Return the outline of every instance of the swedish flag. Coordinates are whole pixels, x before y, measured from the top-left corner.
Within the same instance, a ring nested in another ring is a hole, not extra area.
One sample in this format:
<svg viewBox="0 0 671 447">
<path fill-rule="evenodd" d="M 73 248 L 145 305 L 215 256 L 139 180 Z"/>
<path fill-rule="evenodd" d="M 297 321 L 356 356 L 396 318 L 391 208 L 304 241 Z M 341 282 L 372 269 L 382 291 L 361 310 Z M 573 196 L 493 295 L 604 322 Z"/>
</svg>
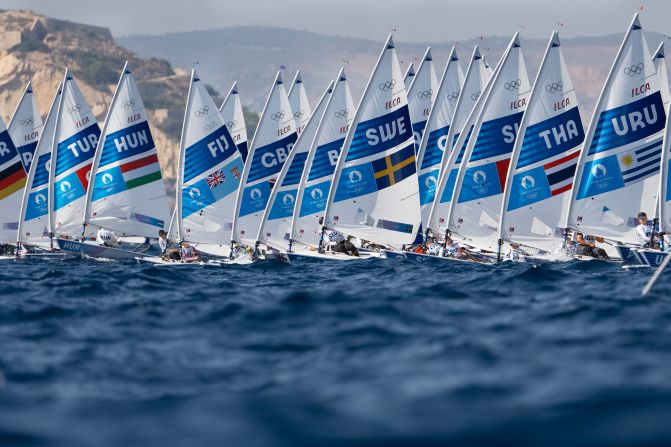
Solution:
<svg viewBox="0 0 671 447">
<path fill-rule="evenodd" d="M 391 186 L 416 173 L 416 163 L 414 149 L 414 144 L 411 144 L 406 147 L 390 155 L 371 162 L 373 168 L 376 185 L 378 190 L 380 190 Z"/>
</svg>

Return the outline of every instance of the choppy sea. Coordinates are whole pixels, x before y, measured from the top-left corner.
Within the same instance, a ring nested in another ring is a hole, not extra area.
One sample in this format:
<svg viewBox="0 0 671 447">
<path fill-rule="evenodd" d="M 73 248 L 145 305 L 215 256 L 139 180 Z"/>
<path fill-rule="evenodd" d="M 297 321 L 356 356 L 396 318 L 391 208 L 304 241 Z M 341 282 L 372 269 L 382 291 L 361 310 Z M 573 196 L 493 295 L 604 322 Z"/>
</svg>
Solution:
<svg viewBox="0 0 671 447">
<path fill-rule="evenodd" d="M 72 259 L 64 261 L 5 261 L 0 264 L 0 446 L 453 446 L 671 446 L 671 270 L 649 297 L 639 295 L 651 271 L 624 271 L 619 264 L 597 262 L 485 265 L 437 261 L 370 260 L 350 263 L 296 262 L 291 265 L 269 262 L 246 266 L 192 266 L 180 268 Z"/>
</svg>

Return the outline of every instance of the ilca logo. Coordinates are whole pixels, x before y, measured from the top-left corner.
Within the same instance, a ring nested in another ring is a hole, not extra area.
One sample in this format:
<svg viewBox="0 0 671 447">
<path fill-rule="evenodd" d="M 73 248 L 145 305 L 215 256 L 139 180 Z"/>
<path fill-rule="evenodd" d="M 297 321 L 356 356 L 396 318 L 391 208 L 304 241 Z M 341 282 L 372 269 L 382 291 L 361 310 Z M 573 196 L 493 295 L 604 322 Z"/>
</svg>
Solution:
<svg viewBox="0 0 671 447">
<path fill-rule="evenodd" d="M 321 200 L 323 197 L 323 193 L 321 189 L 320 188 L 316 188 L 311 192 L 311 196 L 313 200 Z"/>
<path fill-rule="evenodd" d="M 418 92 L 417 97 L 421 100 L 427 100 L 432 98 L 432 89 L 428 89 L 420 92 Z"/>
<path fill-rule="evenodd" d="M 201 192 L 200 191 L 197 187 L 194 187 L 189 190 L 189 196 L 192 200 L 196 200 L 201 196 Z"/>
<path fill-rule="evenodd" d="M 357 170 L 354 170 L 349 173 L 349 181 L 352 183 L 357 183 L 361 181 L 362 180 L 362 176 L 361 172 Z"/>
<path fill-rule="evenodd" d="M 518 77 L 518 79 L 508 82 L 504 83 L 504 88 L 509 91 L 513 91 L 519 89 L 521 85 L 521 81 Z"/>
<path fill-rule="evenodd" d="M 644 65 L 641 61 L 640 63 L 632 65 L 632 66 L 625 67 L 623 70 L 625 74 L 626 75 L 630 76 L 634 76 L 643 73 L 644 69 Z"/>
<path fill-rule="evenodd" d="M 260 189 L 256 188 L 255 188 L 250 191 L 250 196 L 252 200 L 257 200 L 261 198 L 262 194 Z"/>
<path fill-rule="evenodd" d="M 271 119 L 274 121 L 279 121 L 279 120 L 284 118 L 285 116 L 285 111 L 283 110 L 281 110 L 271 115 Z"/>
<path fill-rule="evenodd" d="M 391 80 L 379 83 L 378 88 L 382 91 L 389 91 L 393 89 L 396 84 L 396 80 L 392 78 Z"/>
<path fill-rule="evenodd" d="M 560 81 L 556 82 L 548 82 L 545 87 L 546 91 L 553 94 L 562 92 L 563 88 L 563 81 Z"/>
<path fill-rule="evenodd" d="M 293 205 L 295 200 L 293 195 L 291 194 L 285 194 L 283 198 L 283 203 L 288 206 Z"/>
<path fill-rule="evenodd" d="M 195 111 L 194 114 L 197 117 L 202 117 L 206 116 L 209 112 L 209 106 L 205 106 Z"/>
<path fill-rule="evenodd" d="M 101 180 L 104 185 L 108 185 L 113 182 L 113 176 L 109 173 L 104 173 L 102 176 Z"/>
</svg>

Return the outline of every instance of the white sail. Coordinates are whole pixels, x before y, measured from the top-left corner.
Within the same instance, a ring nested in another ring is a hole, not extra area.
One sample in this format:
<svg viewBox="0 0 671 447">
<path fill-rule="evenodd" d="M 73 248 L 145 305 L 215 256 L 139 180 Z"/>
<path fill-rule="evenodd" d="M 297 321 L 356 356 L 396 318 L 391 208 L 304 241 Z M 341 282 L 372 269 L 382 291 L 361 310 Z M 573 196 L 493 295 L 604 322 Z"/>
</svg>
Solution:
<svg viewBox="0 0 671 447">
<path fill-rule="evenodd" d="M 407 91 L 410 87 L 414 79 L 416 73 L 415 70 L 414 64 L 412 61 L 409 65 L 403 78 L 406 90 Z"/>
<path fill-rule="evenodd" d="M 669 108 L 669 97 L 668 76 L 664 50 L 664 43 L 661 43 L 656 52 L 653 58 L 658 76 L 660 81 L 660 88 L 666 112 L 666 123 L 664 132 L 660 182 L 660 205 L 657 211 L 660 231 L 666 233 L 671 233 L 671 185 L 669 182 L 669 169 L 671 166 L 671 114 Z"/>
<path fill-rule="evenodd" d="M 670 100 L 670 96 L 667 65 L 665 55 L 664 42 L 661 42 L 656 51 L 653 57 L 654 66 L 659 79 L 660 87 L 660 91 L 665 109 Z"/>
<path fill-rule="evenodd" d="M 342 146 L 353 119 L 355 108 L 344 69 L 341 68 L 332 92 L 329 96 L 324 113 L 320 119 L 314 140 L 311 145 L 299 186 L 292 221 L 291 237 L 293 241 L 313 248 L 319 245 L 322 225 L 320 221 L 323 217 L 335 169 Z"/>
<path fill-rule="evenodd" d="M 465 147 L 469 140 L 473 125 L 482 103 L 482 94 L 490 77 L 490 72 L 485 63 L 484 59 L 476 45 L 473 51 L 462 88 L 448 93 L 453 101 L 456 97 L 455 110 L 445 139 L 448 143 L 449 150 L 444 153 L 441 159 L 439 171 L 438 184 L 428 215 L 427 228 L 435 232 L 444 233 L 447 229 L 447 217 L 451 202 L 457 175 L 462 160 Z"/>
<path fill-rule="evenodd" d="M 455 48 L 452 48 L 436 92 L 434 101 L 419 146 L 417 156 L 418 176 L 423 229 L 427 226 L 430 209 L 434 200 L 439 177 L 439 169 L 444 156 L 449 156 L 452 145 L 448 145 L 448 136 L 464 79 L 464 74 L 458 59 Z M 445 151 L 449 146 L 450 150 Z"/>
<path fill-rule="evenodd" d="M 0 117 L 0 243 L 15 243 L 16 236 L 18 228 L 19 214 L 23 193 L 26 182 L 26 173 L 21 162 L 21 158 L 5 125 L 4 121 Z"/>
<path fill-rule="evenodd" d="M 248 149 L 248 139 L 246 125 L 244 115 L 237 85 L 235 81 L 232 87 L 221 106 L 220 111 L 228 129 L 242 157 L 244 163 L 246 160 Z"/>
<path fill-rule="evenodd" d="M 517 129 L 527 104 L 530 86 L 518 35 L 516 34 L 511 41 L 492 79 L 490 88 L 484 98 L 481 110 L 473 128 L 473 132 L 464 154 L 464 162 L 460 167 L 451 204 L 449 228 L 468 240 L 471 245 L 487 249 L 496 249 L 498 239 L 498 226 L 505 182 Z"/>
<path fill-rule="evenodd" d="M 421 221 L 414 144 L 406 92 L 393 40 L 390 35 L 381 53 L 364 93 L 341 151 L 329 194 L 323 226 L 363 239 L 385 244 L 399 245 L 413 243 Z"/>
<path fill-rule="evenodd" d="M 56 163 L 50 163 L 50 190 L 48 195 L 50 218 L 49 230 L 56 235 L 81 236 L 87 190 L 90 177 L 90 171 L 100 135 L 100 128 L 91 110 L 72 75 L 66 69 L 60 101 L 57 110 L 57 116 L 52 147 L 52 158 Z"/>
<path fill-rule="evenodd" d="M 288 93 L 288 99 L 296 121 L 297 131 L 299 136 L 303 131 L 312 114 L 312 110 L 302 78 L 300 70 L 298 70 L 295 76 L 291 87 Z"/>
<path fill-rule="evenodd" d="M 636 14 L 625 36 L 598 101 L 586 135 L 576 174 L 567 226 L 574 229 L 627 243 L 637 243 L 635 228 L 637 224 L 637 215 L 641 210 L 652 216 L 657 202 L 662 145 L 662 133 L 666 119 L 658 78 L 639 20 Z"/>
<path fill-rule="evenodd" d="M 191 74 L 191 79 L 182 131 L 178 164 L 176 194 L 177 214 L 177 239 L 194 243 L 211 244 L 226 244 L 230 242 L 235 213 L 235 202 L 244 167 L 240 153 L 231 136 L 224 120 L 194 67 Z"/>
<path fill-rule="evenodd" d="M 43 123 L 32 87 L 31 81 L 26 87 L 7 128 L 12 139 L 20 155 L 25 171 L 28 173 L 34 152 L 43 127 Z"/>
<path fill-rule="evenodd" d="M 158 232 L 166 227 L 169 216 L 166 194 L 156 149 L 147 118 L 147 114 L 133 75 L 127 62 L 123 69 L 106 118 L 98 144 L 91 171 L 91 175 L 94 180 L 89 184 L 84 216 L 84 223 L 113 230 L 127 236 L 158 237 Z"/>
<path fill-rule="evenodd" d="M 258 126 L 251 144 L 248 156 L 248 160 L 245 164 L 242 176 L 242 184 L 238 192 L 235 210 L 235 218 L 231 241 L 236 242 L 242 242 L 251 245 L 255 244 L 262 217 L 277 175 L 281 169 L 297 138 L 296 123 L 280 72 L 278 72 L 261 115 Z"/>
<path fill-rule="evenodd" d="M 333 87 L 333 82 L 331 82 L 319 101 L 311 119 L 307 123 L 295 143 L 277 178 L 275 185 L 272 190 L 262 221 L 257 239 L 261 243 L 271 246 L 276 249 L 289 250 L 290 246 L 290 233 L 299 184 L 306 165 L 306 161 L 315 137 Z"/>
<path fill-rule="evenodd" d="M 434 66 L 430 47 L 428 47 L 409 89 L 407 89 L 408 105 L 413 132 L 415 140 L 415 151 L 417 153 L 432 106 L 434 99 L 434 94 L 437 90 L 438 86 L 438 82 Z"/>
<path fill-rule="evenodd" d="M 21 243 L 42 245 L 49 241 L 48 234 L 48 210 L 49 180 L 53 141 L 58 107 L 62 91 L 61 84 L 59 83 L 36 147 L 32 157 L 36 162 L 30 164 L 26 185 L 22 201 L 17 240 Z"/>
<path fill-rule="evenodd" d="M 527 107 L 519 126 L 506 182 L 499 226 L 499 239 L 521 244 L 552 252 L 563 246 L 565 239 L 562 226 L 568 207 L 577 162 L 584 139 L 584 130 L 579 111 L 577 98 L 570 75 L 564 60 L 557 32 L 553 32 L 549 42 L 531 93 Z"/>
</svg>

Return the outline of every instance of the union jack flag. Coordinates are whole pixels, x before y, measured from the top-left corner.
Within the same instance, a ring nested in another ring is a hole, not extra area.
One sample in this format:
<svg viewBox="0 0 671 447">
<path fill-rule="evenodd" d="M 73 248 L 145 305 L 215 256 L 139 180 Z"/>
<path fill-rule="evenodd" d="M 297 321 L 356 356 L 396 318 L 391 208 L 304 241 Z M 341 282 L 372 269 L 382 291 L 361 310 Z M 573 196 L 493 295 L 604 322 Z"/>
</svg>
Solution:
<svg viewBox="0 0 671 447">
<path fill-rule="evenodd" d="M 219 169 L 211 174 L 206 178 L 207 184 L 209 188 L 213 188 L 218 186 L 222 184 L 222 183 L 226 181 L 226 177 L 224 173 L 223 173 L 221 169 Z"/>
<path fill-rule="evenodd" d="M 236 167 L 233 167 L 231 170 L 231 172 L 236 179 L 240 179 L 241 178 L 241 174 L 240 170 Z"/>
</svg>

